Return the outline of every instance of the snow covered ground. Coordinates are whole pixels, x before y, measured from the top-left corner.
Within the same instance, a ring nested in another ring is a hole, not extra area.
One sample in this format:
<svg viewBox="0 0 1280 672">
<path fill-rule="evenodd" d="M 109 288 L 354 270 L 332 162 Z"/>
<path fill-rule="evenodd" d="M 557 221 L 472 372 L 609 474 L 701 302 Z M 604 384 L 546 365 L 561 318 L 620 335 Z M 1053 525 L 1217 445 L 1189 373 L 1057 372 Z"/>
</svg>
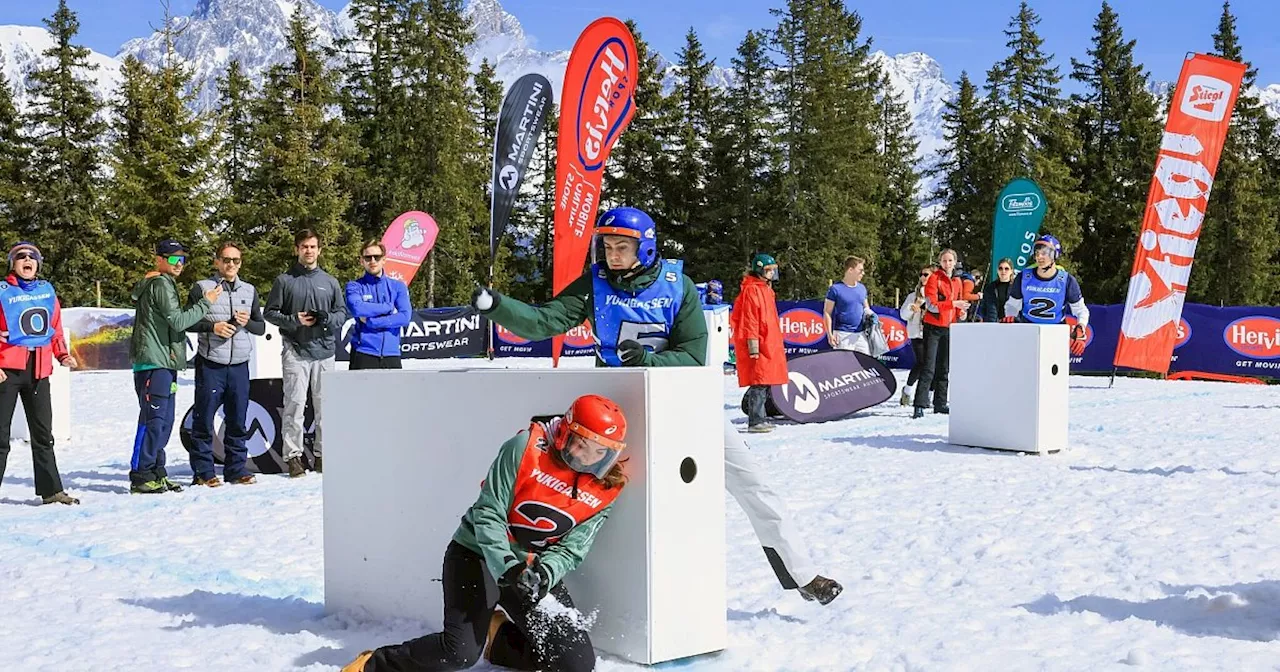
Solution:
<svg viewBox="0 0 1280 672">
<path fill-rule="evenodd" d="M 756 456 L 797 516 L 821 571 L 845 583 L 845 594 L 825 608 L 778 589 L 745 517 L 730 499 L 727 518 L 729 647 L 725 652 L 679 665 L 693 670 L 1106 670 L 1142 666 L 1152 669 L 1219 670 L 1275 669 L 1280 656 L 1280 451 L 1280 387 L 1122 379 L 1109 391 L 1104 378 L 1071 378 L 1071 452 L 1044 458 L 948 446 L 944 416 L 909 421 L 907 408 L 886 404 L 833 424 L 782 427 L 764 438 L 751 437 Z M 431 631 L 439 622 L 373 622 L 323 613 L 321 477 L 262 477 L 258 485 L 157 496 L 128 496 L 128 458 L 136 412 L 129 372 L 90 372 L 73 375 L 74 440 L 57 448 L 65 485 L 84 501 L 80 507 L 36 507 L 27 445 L 15 444 L 0 498 L 0 670 L 336 670 L 361 650 Z M 172 477 L 189 482 L 186 455 L 175 435 L 169 450 Z M 734 378 L 725 377 L 725 406 L 741 421 Z M 189 376 L 180 388 L 180 410 L 193 398 Z M 636 669 L 602 656 L 598 670 Z M 991 399 L 992 422 L 999 422 L 999 400 Z"/>
</svg>

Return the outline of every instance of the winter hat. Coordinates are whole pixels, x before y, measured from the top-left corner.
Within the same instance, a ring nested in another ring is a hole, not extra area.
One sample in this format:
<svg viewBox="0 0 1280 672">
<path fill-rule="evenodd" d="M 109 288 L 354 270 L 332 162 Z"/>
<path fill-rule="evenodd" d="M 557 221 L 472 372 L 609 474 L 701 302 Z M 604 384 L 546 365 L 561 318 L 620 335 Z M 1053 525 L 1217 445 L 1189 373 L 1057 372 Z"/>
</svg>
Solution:
<svg viewBox="0 0 1280 672">
<path fill-rule="evenodd" d="M 12 267 L 15 262 L 15 256 L 19 251 L 26 250 L 31 252 L 38 264 L 43 262 L 42 256 L 38 248 L 33 244 L 28 242 L 22 241 L 11 247 L 8 253 L 8 258 L 9 266 Z"/>
</svg>

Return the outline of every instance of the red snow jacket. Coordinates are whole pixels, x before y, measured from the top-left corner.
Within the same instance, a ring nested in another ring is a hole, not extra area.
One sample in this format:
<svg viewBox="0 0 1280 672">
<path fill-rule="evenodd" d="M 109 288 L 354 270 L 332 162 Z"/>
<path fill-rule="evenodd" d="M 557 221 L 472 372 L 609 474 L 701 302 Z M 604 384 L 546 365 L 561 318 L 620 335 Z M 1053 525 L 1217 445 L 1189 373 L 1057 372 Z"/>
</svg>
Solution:
<svg viewBox="0 0 1280 672">
<path fill-rule="evenodd" d="M 55 299 L 54 310 L 51 320 L 51 325 L 54 331 L 53 339 L 49 344 L 32 349 L 26 347 L 12 345 L 6 342 L 0 342 L 0 368 L 20 371 L 26 368 L 28 353 L 33 353 L 37 359 L 35 365 L 35 378 L 40 379 L 49 377 L 53 370 L 53 360 L 55 356 L 60 362 L 70 354 L 63 334 L 60 305 Z M 0 331 L 8 332 L 8 327 L 2 311 L 0 311 Z M 9 274 L 5 280 L 11 285 L 17 286 L 18 280 L 15 275 Z"/>
<path fill-rule="evenodd" d="M 788 372 L 784 346 L 774 292 L 767 281 L 748 273 L 742 281 L 739 295 L 735 301 L 730 320 L 736 355 L 736 363 L 739 385 L 743 387 L 755 385 L 778 385 L 788 383 Z M 750 357 L 747 340 L 758 340 L 760 356 L 757 360 Z"/>
</svg>

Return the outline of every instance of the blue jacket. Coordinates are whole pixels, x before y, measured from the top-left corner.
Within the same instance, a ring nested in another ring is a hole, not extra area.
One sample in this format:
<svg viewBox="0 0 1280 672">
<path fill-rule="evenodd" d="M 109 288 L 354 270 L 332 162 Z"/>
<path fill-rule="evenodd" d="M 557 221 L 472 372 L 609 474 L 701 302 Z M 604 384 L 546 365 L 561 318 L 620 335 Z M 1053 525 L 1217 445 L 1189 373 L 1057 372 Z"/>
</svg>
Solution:
<svg viewBox="0 0 1280 672">
<path fill-rule="evenodd" d="M 379 357 L 400 356 L 400 329 L 409 324 L 412 312 L 407 287 L 404 283 L 385 275 L 378 277 L 365 273 L 361 278 L 347 283 L 345 290 L 345 302 L 350 317 L 355 320 L 351 340 L 351 351 Z"/>
</svg>

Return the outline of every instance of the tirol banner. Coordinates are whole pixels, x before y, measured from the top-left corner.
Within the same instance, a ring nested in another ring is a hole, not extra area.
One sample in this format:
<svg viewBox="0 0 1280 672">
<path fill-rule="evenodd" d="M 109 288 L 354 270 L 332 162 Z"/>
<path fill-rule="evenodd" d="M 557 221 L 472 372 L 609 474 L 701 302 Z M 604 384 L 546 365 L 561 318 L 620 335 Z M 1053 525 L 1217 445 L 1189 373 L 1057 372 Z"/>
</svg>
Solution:
<svg viewBox="0 0 1280 672">
<path fill-rule="evenodd" d="M 517 79 L 507 91 L 500 107 L 493 155 L 491 201 L 491 260 L 496 259 L 498 245 L 505 232 L 514 203 L 532 154 L 542 133 L 547 113 L 552 105 L 551 85 L 544 76 L 530 72 Z"/>
<path fill-rule="evenodd" d="M 1184 64 L 1172 99 L 1143 218 L 1113 365 L 1163 373 L 1169 370 L 1186 291 L 1206 208 L 1246 65 L 1202 54 L 1192 54 Z"/>
<path fill-rule="evenodd" d="M 425 359 L 475 356 L 483 354 L 487 347 L 486 338 L 490 322 L 469 306 L 464 307 L 415 310 L 408 325 L 401 328 L 401 357 L 407 359 Z M 342 337 L 336 344 L 336 356 L 339 361 L 349 361 L 349 351 L 354 321 L 349 319 L 343 326 Z"/>
<path fill-rule="evenodd" d="M 1043 192 L 1035 182 L 1027 178 L 1015 178 L 1004 187 L 997 200 L 993 219 L 991 257 L 989 269 L 996 269 L 1001 258 L 1009 258 L 1013 263 L 1015 272 L 1025 268 L 1030 260 L 1034 242 L 1046 213 L 1047 207 Z"/>
<path fill-rule="evenodd" d="M 430 214 L 417 211 L 410 211 L 400 215 L 389 225 L 381 241 L 386 249 L 386 259 L 384 270 L 389 277 L 402 281 L 407 285 L 411 283 L 423 261 L 434 245 L 438 234 L 438 226 Z"/>
<path fill-rule="evenodd" d="M 770 387 L 770 398 L 782 415 L 798 423 L 813 423 L 837 420 L 892 398 L 897 388 L 896 378 L 883 364 L 871 356 L 851 351 L 834 350 L 800 357 L 788 361 L 788 384 Z"/>
<path fill-rule="evenodd" d="M 283 473 L 286 469 L 282 451 L 283 441 L 282 437 L 283 381 L 278 378 L 250 380 L 249 401 L 246 419 L 248 434 L 246 445 L 249 458 L 247 465 L 250 471 L 267 474 Z M 304 413 L 304 461 L 309 465 L 314 464 L 313 444 L 314 440 L 314 411 L 309 394 Z M 215 418 L 212 445 L 215 462 L 225 464 L 225 414 L 220 407 Z M 195 446 L 191 433 L 194 416 L 194 407 L 189 407 L 183 417 L 179 430 L 179 435 L 182 445 L 189 451 Z"/>
<path fill-rule="evenodd" d="M 579 37 L 569 57 L 561 98 L 557 156 L 554 222 L 553 295 L 557 294 L 582 274 L 591 239 L 591 229 L 599 204 L 599 194 L 606 160 L 613 146 L 635 113 L 634 96 L 638 67 L 634 40 L 624 23 L 615 18 L 605 17 L 592 22 Z M 564 337 L 555 337 L 552 348 L 553 364 L 557 363 Z"/>
</svg>

